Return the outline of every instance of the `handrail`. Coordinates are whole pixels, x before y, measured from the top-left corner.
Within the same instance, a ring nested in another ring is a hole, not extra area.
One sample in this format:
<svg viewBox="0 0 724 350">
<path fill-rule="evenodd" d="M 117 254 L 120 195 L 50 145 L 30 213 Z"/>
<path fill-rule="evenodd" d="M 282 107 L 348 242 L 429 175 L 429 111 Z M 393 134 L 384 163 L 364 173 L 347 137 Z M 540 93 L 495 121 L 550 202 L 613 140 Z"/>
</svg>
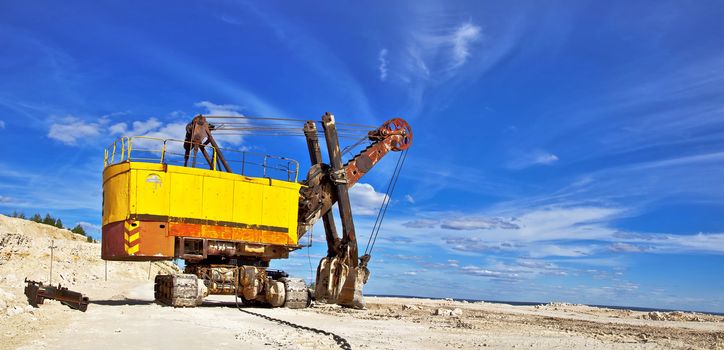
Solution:
<svg viewBox="0 0 724 350">
<path fill-rule="evenodd" d="M 171 164 L 184 165 L 184 153 L 173 152 L 168 149 L 169 143 L 179 143 L 179 149 L 183 150 L 183 145 L 191 142 L 182 140 L 157 138 L 146 136 L 123 136 L 116 140 L 104 149 L 104 169 L 111 165 L 129 161 L 156 162 L 163 164 Z M 219 171 L 224 170 L 218 167 L 219 151 L 223 151 L 228 163 L 241 163 L 241 171 L 236 173 L 246 176 L 255 170 L 260 171 L 262 177 L 270 177 L 270 171 L 281 172 L 284 176 L 274 176 L 280 180 L 291 181 L 298 182 L 299 164 L 295 159 L 253 152 L 221 148 L 217 149 L 210 145 L 204 145 L 204 149 L 212 153 L 210 165 L 205 162 L 197 162 L 197 167 L 208 166 L 210 170 Z M 195 157 L 192 151 L 189 157 Z M 189 161 L 188 167 L 194 162 Z M 259 159 L 255 163 L 254 159 Z"/>
</svg>

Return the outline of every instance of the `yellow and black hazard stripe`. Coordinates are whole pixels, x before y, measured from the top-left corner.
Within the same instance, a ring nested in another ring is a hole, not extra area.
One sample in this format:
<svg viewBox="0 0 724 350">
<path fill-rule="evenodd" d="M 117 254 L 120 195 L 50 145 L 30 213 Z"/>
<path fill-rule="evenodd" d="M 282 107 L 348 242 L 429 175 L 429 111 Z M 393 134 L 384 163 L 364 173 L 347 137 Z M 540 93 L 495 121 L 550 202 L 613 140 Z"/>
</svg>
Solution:
<svg viewBox="0 0 724 350">
<path fill-rule="evenodd" d="M 135 221 L 129 220 L 124 222 L 124 246 L 125 252 L 129 255 L 134 255 L 140 248 L 140 240 L 139 242 L 140 234 L 140 221 Z"/>
</svg>

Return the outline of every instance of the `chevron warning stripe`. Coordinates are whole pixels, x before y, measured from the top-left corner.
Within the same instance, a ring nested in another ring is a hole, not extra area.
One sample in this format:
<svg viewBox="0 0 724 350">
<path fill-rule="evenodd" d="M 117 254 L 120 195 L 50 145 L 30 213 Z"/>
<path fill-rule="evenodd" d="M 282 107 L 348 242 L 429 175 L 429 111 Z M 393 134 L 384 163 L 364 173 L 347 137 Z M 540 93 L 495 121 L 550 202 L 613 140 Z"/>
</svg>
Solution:
<svg viewBox="0 0 724 350">
<path fill-rule="evenodd" d="M 124 223 L 124 246 L 125 252 L 129 255 L 134 255 L 139 250 L 140 246 L 140 242 L 138 241 L 140 237 L 140 221 L 135 221 L 129 220 Z"/>
</svg>

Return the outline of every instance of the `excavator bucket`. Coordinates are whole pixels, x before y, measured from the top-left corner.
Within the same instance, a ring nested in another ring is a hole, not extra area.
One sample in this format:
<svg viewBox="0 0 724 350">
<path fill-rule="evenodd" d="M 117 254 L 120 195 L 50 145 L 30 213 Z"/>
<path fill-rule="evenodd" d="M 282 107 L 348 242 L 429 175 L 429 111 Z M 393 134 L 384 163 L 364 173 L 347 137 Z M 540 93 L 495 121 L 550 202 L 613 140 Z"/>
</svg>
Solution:
<svg viewBox="0 0 724 350">
<path fill-rule="evenodd" d="M 338 298 L 337 304 L 351 308 L 362 309 L 366 308 L 366 304 L 363 295 L 363 287 L 366 282 L 369 275 L 369 272 L 366 267 L 359 267 L 350 269 Z"/>
<path fill-rule="evenodd" d="M 362 309 L 366 307 L 363 295 L 363 287 L 367 280 L 369 275 L 369 271 L 365 266 L 351 267 L 348 264 L 349 259 L 341 259 L 337 257 L 326 257 L 321 260 L 317 270 L 317 277 L 315 291 L 315 298 L 317 301 L 331 304 L 336 304 L 351 308 Z"/>
</svg>

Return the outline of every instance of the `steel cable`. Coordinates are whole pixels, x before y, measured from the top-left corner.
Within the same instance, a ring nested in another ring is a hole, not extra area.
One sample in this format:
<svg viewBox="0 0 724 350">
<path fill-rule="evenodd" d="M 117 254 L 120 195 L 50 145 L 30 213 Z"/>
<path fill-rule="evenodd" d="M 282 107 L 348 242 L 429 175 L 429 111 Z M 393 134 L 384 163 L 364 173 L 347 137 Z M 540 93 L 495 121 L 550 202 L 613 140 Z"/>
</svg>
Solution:
<svg viewBox="0 0 724 350">
<path fill-rule="evenodd" d="M 262 314 L 246 310 L 239 305 L 238 290 L 238 277 L 239 279 L 238 270 L 235 277 L 235 305 L 238 310 L 247 314 L 255 316 L 274 322 L 294 328 L 308 331 L 320 334 L 326 336 L 331 336 L 340 348 L 344 350 L 351 350 L 352 348 L 350 343 L 344 338 L 334 333 L 311 327 L 301 325 Z"/>
<path fill-rule="evenodd" d="M 353 144 L 346 147 L 342 150 L 341 155 L 344 155 L 361 144 L 367 140 L 367 138 L 365 137 L 363 137 Z"/>
<path fill-rule="evenodd" d="M 393 175 L 391 176 L 387 187 L 385 192 L 385 196 L 379 210 L 374 224 L 372 230 L 368 239 L 367 245 L 364 253 L 367 254 L 375 231 L 379 223 L 381 217 L 382 211 L 387 201 L 390 197 L 387 194 L 390 190 L 394 177 L 394 175 L 397 171 L 402 157 L 402 153 L 398 158 L 397 162 L 393 171 Z"/>
<path fill-rule="evenodd" d="M 296 122 L 305 123 L 310 119 L 283 118 L 273 117 L 242 116 L 203 116 L 207 119 L 237 119 L 260 120 L 276 121 L 287 122 Z M 337 125 L 370 129 L 375 129 L 379 126 L 374 126 L 362 124 L 352 123 L 346 123 L 336 122 Z M 315 123 L 322 123 L 319 121 L 315 121 Z"/>
<path fill-rule="evenodd" d="M 352 348 L 349 342 L 344 338 L 334 333 L 311 327 L 301 325 L 269 316 L 239 308 L 237 309 L 242 312 L 252 315 L 274 322 L 294 328 L 308 331 L 320 334 L 326 336 L 331 336 L 340 348 L 346 350 L 351 350 Z"/>
<path fill-rule="evenodd" d="M 385 199 L 382 204 L 378 213 L 378 216 L 369 238 L 367 246 L 365 250 L 365 254 L 371 254 L 377 239 L 380 229 L 388 208 L 391 201 L 391 196 L 394 191 L 400 173 L 406 159 L 408 150 L 404 150 L 398 158 L 398 161 L 394 170 L 387 189 Z"/>
</svg>

